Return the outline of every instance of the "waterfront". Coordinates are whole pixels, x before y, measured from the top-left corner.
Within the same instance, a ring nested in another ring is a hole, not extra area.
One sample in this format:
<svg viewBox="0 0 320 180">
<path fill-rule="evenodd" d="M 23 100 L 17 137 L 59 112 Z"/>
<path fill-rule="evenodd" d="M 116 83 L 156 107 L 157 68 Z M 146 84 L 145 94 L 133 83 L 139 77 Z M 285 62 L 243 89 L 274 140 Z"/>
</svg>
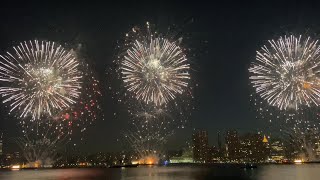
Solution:
<svg viewBox="0 0 320 180">
<path fill-rule="evenodd" d="M 127 179 L 132 180 L 143 180 L 147 179 L 156 180 L 172 180 L 170 179 L 184 180 L 229 179 L 254 180 L 270 180 L 268 179 L 277 180 L 309 180 L 320 179 L 319 168 L 320 170 L 320 164 L 301 164 L 299 165 L 267 165 L 259 166 L 255 169 L 244 169 L 233 167 L 234 168 L 226 167 L 211 167 L 189 166 L 176 166 L 162 167 L 150 166 L 134 168 L 111 168 L 101 169 L 95 168 L 61 169 L 24 170 L 18 170 L 14 171 L 4 170 L 0 171 L 0 179 L 11 180 L 18 180 L 22 179 L 29 180 L 80 180 L 92 179 L 123 180 Z"/>
</svg>

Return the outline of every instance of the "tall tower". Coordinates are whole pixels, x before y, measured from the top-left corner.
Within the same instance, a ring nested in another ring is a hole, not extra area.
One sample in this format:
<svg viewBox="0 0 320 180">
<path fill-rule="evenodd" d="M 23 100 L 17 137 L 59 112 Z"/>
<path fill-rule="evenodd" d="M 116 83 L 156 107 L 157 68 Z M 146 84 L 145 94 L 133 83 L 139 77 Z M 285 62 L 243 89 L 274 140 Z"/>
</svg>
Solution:
<svg viewBox="0 0 320 180">
<path fill-rule="evenodd" d="M 262 142 L 264 143 L 268 143 L 268 140 L 266 136 L 264 134 Z"/>
</svg>

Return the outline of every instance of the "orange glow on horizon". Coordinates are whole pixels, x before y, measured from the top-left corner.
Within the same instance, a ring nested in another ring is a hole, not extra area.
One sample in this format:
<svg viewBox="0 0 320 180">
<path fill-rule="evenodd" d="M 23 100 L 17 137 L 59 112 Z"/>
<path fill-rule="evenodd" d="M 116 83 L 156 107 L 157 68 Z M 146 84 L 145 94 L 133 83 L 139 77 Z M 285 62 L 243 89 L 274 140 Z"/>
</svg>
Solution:
<svg viewBox="0 0 320 180">
<path fill-rule="evenodd" d="M 301 159 L 295 159 L 294 162 L 295 164 L 299 164 L 303 163 L 303 160 Z"/>
<path fill-rule="evenodd" d="M 147 156 L 145 157 L 144 157 L 138 160 L 138 164 L 153 165 L 158 164 L 159 160 L 160 159 L 156 156 Z"/>
</svg>

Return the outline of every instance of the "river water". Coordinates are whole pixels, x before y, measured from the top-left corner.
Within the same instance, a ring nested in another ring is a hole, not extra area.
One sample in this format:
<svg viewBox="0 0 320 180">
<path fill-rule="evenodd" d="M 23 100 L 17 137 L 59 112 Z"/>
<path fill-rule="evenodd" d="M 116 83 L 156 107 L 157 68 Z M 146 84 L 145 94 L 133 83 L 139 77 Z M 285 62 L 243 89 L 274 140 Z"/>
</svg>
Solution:
<svg viewBox="0 0 320 180">
<path fill-rule="evenodd" d="M 124 168 L 110 168 L 100 169 L 92 168 L 70 169 L 54 169 L 32 170 L 0 170 L 0 179 L 7 180 L 88 180 L 94 179 L 115 180 L 172 180 L 216 180 L 225 179 L 258 180 L 320 180 L 320 164 L 302 164 L 298 165 L 269 165 L 259 166 L 255 169 L 247 169 L 224 167 L 204 167 L 194 166 L 196 167 L 188 166 L 150 167 Z"/>
</svg>

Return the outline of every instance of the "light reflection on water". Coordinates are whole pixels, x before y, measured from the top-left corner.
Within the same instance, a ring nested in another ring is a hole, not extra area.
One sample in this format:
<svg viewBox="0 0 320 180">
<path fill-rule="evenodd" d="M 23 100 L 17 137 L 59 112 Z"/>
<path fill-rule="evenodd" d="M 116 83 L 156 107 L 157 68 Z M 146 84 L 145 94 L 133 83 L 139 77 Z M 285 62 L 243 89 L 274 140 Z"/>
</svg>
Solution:
<svg viewBox="0 0 320 180">
<path fill-rule="evenodd" d="M 256 169 L 249 169 L 214 167 L 197 167 L 186 166 L 164 167 L 146 167 L 117 169 L 58 169 L 36 170 L 5 171 L 0 170 L 0 179 L 9 180 L 19 180 L 23 179 L 28 180 L 85 180 L 89 179 L 120 180 L 143 180 L 147 179 L 154 180 L 201 180 L 212 179 L 216 180 L 223 179 L 232 179 L 255 180 L 315 180 L 320 179 L 320 164 L 304 164 L 300 165 L 270 165 L 260 166 Z"/>
<path fill-rule="evenodd" d="M 276 165 L 262 166 L 257 172 L 257 178 L 255 179 L 262 180 L 320 180 L 320 164 L 301 164 L 299 165 Z"/>
</svg>

